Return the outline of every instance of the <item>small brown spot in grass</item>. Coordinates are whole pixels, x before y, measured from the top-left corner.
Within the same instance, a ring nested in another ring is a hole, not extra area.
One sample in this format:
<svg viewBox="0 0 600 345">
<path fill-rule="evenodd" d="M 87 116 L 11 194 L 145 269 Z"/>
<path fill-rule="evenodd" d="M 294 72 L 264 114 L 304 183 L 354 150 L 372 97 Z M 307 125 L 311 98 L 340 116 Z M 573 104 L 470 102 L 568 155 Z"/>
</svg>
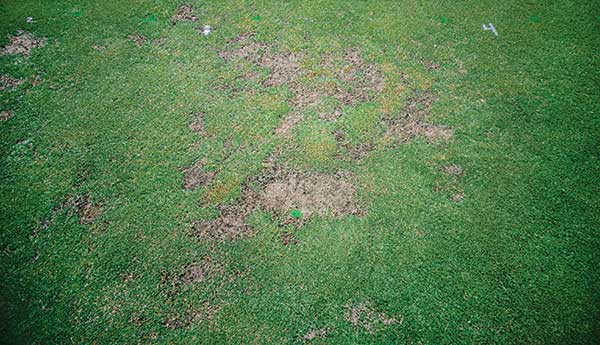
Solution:
<svg viewBox="0 0 600 345">
<path fill-rule="evenodd" d="M 432 61 L 425 61 L 423 64 L 426 69 L 429 70 L 436 70 L 440 69 L 441 65 Z"/>
<path fill-rule="evenodd" d="M 222 307 L 219 305 L 212 304 L 208 301 L 205 301 L 202 306 L 193 311 L 189 311 L 183 315 L 177 314 L 170 315 L 164 322 L 165 327 L 173 330 L 183 328 L 189 327 L 193 324 L 199 324 L 207 322 L 211 325 L 215 315 Z"/>
<path fill-rule="evenodd" d="M 447 175 L 453 177 L 458 177 L 462 176 L 463 172 L 461 165 L 457 164 L 450 164 L 442 167 L 443 172 Z"/>
<path fill-rule="evenodd" d="M 285 137 L 289 137 L 294 127 L 300 123 L 304 120 L 304 115 L 300 112 L 296 112 L 294 111 L 285 116 L 280 125 L 276 128 L 275 132 L 278 136 Z"/>
<path fill-rule="evenodd" d="M 190 21 L 194 22 L 198 21 L 198 17 L 195 14 L 195 10 L 193 6 L 189 4 L 184 4 L 177 8 L 176 14 L 171 17 L 171 21 L 174 25 L 175 24 L 180 21 Z"/>
<path fill-rule="evenodd" d="M 383 312 L 379 312 L 373 309 L 369 302 L 362 303 L 345 305 L 344 319 L 349 322 L 352 326 L 361 328 L 370 333 L 374 333 L 383 329 L 387 326 L 395 324 L 401 325 L 403 320 L 402 318 L 398 319 L 389 317 Z"/>
<path fill-rule="evenodd" d="M 461 203 L 465 197 L 465 193 L 464 192 L 460 192 L 452 195 L 452 200 L 457 203 Z"/>
<path fill-rule="evenodd" d="M 425 136 L 430 144 L 434 144 L 442 142 L 447 142 L 451 140 L 454 135 L 453 129 L 447 126 L 439 125 L 433 125 L 429 124 L 424 126 L 421 131 Z"/>
<path fill-rule="evenodd" d="M 148 41 L 147 37 L 141 34 L 137 33 L 136 34 L 132 34 L 128 36 L 128 38 L 129 40 L 134 42 L 137 47 L 141 47 L 143 45 Z"/>
<path fill-rule="evenodd" d="M 0 121 L 6 121 L 14 117 L 14 112 L 9 110 L 4 111 L 0 112 Z"/>
<path fill-rule="evenodd" d="M 24 82 L 24 80 L 15 78 L 11 77 L 13 76 L 5 75 L 0 75 L 0 90 L 5 90 L 5 89 L 18 87 L 20 85 Z"/>
<path fill-rule="evenodd" d="M 16 35 L 11 37 L 9 42 L 6 46 L 2 48 L 1 55 L 18 55 L 20 54 L 27 58 L 31 55 L 31 51 L 35 48 L 40 48 L 46 45 L 47 39 L 43 37 L 41 38 L 36 38 L 34 34 L 26 31 L 19 30 Z"/>
<path fill-rule="evenodd" d="M 76 211 L 79 215 L 81 224 L 90 224 L 94 222 L 102 213 L 102 207 L 96 204 L 92 198 L 90 194 L 86 196 L 69 196 L 62 206 L 63 208 L 72 209 Z"/>
<path fill-rule="evenodd" d="M 313 340 L 317 338 L 324 338 L 328 336 L 329 330 L 328 328 L 322 328 L 318 329 L 312 329 L 302 337 L 304 340 L 309 341 Z"/>
<path fill-rule="evenodd" d="M 96 44 L 95 44 L 91 47 L 95 50 L 99 52 L 105 51 L 107 47 L 102 45 Z"/>
<path fill-rule="evenodd" d="M 281 233 L 281 240 L 283 245 L 286 246 L 290 245 L 295 245 L 300 244 L 300 241 L 291 233 L 286 231 Z"/>
<path fill-rule="evenodd" d="M 205 282 L 208 279 L 213 276 L 220 275 L 224 275 L 224 270 L 222 266 L 215 263 L 209 256 L 205 256 L 199 263 L 195 263 L 188 266 L 183 274 L 180 278 L 184 285 L 188 285 Z"/>
<path fill-rule="evenodd" d="M 192 131 L 197 134 L 202 136 L 206 134 L 205 130 L 204 119 L 205 114 L 202 112 L 197 112 L 189 126 Z"/>
<path fill-rule="evenodd" d="M 186 168 L 184 171 L 184 181 L 183 185 L 184 189 L 190 191 L 205 186 L 210 183 L 215 176 L 215 172 L 204 172 L 204 161 L 200 160 L 190 167 Z"/>
</svg>

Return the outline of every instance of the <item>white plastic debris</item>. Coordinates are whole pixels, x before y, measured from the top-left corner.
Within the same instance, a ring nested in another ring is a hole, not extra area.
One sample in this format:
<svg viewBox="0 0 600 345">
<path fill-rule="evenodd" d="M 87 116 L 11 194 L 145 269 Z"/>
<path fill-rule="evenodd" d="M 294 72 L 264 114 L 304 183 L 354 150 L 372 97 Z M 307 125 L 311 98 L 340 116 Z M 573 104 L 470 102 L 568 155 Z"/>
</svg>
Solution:
<svg viewBox="0 0 600 345">
<path fill-rule="evenodd" d="M 26 20 L 27 23 L 33 23 L 34 21 L 32 17 L 27 17 Z"/>
<path fill-rule="evenodd" d="M 202 27 L 201 33 L 206 36 L 207 36 L 211 33 L 212 29 L 213 28 L 209 25 L 206 25 Z"/>
<path fill-rule="evenodd" d="M 490 23 L 486 26 L 487 25 L 483 24 L 483 30 L 490 31 L 492 31 L 493 32 L 495 36 L 499 36 L 499 35 L 494 26 L 492 23 Z"/>
</svg>

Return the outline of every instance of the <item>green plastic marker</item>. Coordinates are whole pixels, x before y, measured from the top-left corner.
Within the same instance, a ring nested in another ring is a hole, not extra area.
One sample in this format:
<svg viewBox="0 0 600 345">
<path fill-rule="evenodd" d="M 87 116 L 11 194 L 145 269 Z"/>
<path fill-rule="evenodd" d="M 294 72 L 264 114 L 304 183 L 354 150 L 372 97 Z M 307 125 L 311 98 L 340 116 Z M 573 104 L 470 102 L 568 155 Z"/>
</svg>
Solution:
<svg viewBox="0 0 600 345">
<path fill-rule="evenodd" d="M 292 217 L 297 219 L 302 218 L 303 214 L 301 210 L 295 209 L 297 210 L 292 210 L 290 214 L 291 214 Z"/>
</svg>

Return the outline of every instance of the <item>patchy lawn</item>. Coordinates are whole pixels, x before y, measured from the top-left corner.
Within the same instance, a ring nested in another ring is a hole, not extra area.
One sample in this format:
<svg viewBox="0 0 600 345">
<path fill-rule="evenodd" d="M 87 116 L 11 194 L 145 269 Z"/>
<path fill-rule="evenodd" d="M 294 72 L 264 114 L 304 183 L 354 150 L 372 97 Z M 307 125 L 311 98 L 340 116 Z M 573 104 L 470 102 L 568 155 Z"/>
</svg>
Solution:
<svg viewBox="0 0 600 345">
<path fill-rule="evenodd" d="M 171 343 L 486 344 L 594 344 L 600 335 L 599 228 L 600 121 L 598 40 L 600 13 L 596 2 L 457 2 L 297 1 L 289 2 L 167 1 L 4 1 L 0 5 L 0 264 L 1 343 Z M 481 28 L 492 21 L 500 36 Z"/>
</svg>

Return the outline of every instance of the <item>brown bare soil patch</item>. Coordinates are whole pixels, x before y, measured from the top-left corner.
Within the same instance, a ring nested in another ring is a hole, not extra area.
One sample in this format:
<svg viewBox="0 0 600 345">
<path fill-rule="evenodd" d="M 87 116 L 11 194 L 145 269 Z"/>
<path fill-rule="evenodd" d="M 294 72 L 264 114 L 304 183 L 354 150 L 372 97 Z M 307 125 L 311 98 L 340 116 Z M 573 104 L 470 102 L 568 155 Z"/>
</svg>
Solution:
<svg viewBox="0 0 600 345">
<path fill-rule="evenodd" d="M 183 185 L 184 189 L 190 191 L 205 186 L 210 183 L 217 173 L 213 172 L 206 172 L 204 169 L 204 161 L 200 160 L 193 165 L 189 167 L 184 170 L 184 181 Z"/>
<path fill-rule="evenodd" d="M 26 58 L 31 55 L 31 51 L 35 48 L 40 48 L 46 45 L 47 39 L 43 37 L 41 38 L 36 38 L 34 34 L 26 31 L 19 30 L 15 36 L 11 36 L 9 42 L 6 46 L 2 48 L 1 55 L 17 55 L 21 54 Z"/>
<path fill-rule="evenodd" d="M 195 10 L 193 6 L 189 4 L 182 4 L 177 10 L 175 14 L 171 17 L 171 21 L 174 25 L 175 24 L 180 21 L 190 21 L 194 22 L 198 21 L 198 17 L 195 14 Z"/>
<path fill-rule="evenodd" d="M 4 90 L 10 88 L 14 88 L 20 85 L 24 82 L 24 80 L 15 78 L 11 77 L 13 76 L 5 75 L 0 75 L 0 90 Z"/>
<path fill-rule="evenodd" d="M 282 244 L 285 246 L 291 245 L 295 245 L 300 244 L 300 240 L 297 239 L 294 234 L 291 233 L 286 231 L 287 232 L 283 232 L 281 235 Z"/>
<path fill-rule="evenodd" d="M 364 302 L 362 303 L 345 305 L 344 319 L 349 322 L 352 326 L 362 328 L 370 333 L 374 333 L 385 328 L 387 326 L 396 324 L 397 325 L 401 325 L 404 318 L 396 318 L 388 317 L 385 313 L 374 310 L 369 302 Z"/>
<path fill-rule="evenodd" d="M 137 47 L 141 47 L 143 45 L 148 41 L 147 37 L 141 34 L 135 33 L 137 34 L 132 34 L 128 36 L 128 39 L 133 42 L 134 42 Z"/>
<path fill-rule="evenodd" d="M 4 111 L 0 112 L 0 121 L 6 121 L 14 117 L 14 112 L 9 110 Z"/>
<path fill-rule="evenodd" d="M 425 61 L 423 64 L 426 69 L 431 71 L 432 70 L 439 70 L 441 66 L 439 66 L 441 65 L 432 61 Z"/>
<path fill-rule="evenodd" d="M 453 129 L 447 126 L 439 125 L 433 125 L 429 124 L 422 127 L 421 131 L 423 135 L 427 138 L 427 141 L 431 144 L 435 144 L 441 142 L 447 142 L 451 140 L 454 135 Z"/>
</svg>

